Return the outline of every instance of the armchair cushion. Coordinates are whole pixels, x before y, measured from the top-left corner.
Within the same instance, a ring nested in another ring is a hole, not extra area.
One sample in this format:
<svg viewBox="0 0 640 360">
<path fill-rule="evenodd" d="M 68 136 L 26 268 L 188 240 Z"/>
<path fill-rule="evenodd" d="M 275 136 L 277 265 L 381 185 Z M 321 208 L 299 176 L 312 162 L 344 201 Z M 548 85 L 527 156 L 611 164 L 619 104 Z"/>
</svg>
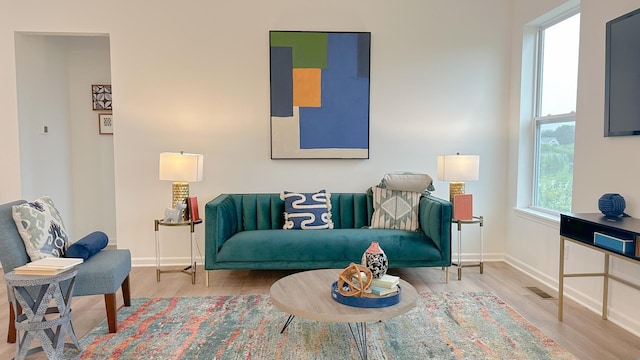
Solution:
<svg viewBox="0 0 640 360">
<path fill-rule="evenodd" d="M 82 258 L 85 262 L 92 256 L 96 254 L 101 250 L 105 248 L 108 244 L 108 236 L 103 232 L 99 231 L 95 231 L 84 237 L 78 241 L 69 246 L 66 253 L 66 257 L 73 258 Z"/>
<path fill-rule="evenodd" d="M 73 295 L 76 296 L 91 295 L 115 293 L 128 275 L 131 269 L 131 255 L 129 249 L 107 249 L 99 252 L 86 261 L 79 265 Z"/>
<path fill-rule="evenodd" d="M 32 261 L 47 257 L 60 257 L 64 256 L 68 245 L 68 235 L 61 217 L 51 198 L 45 195 L 32 202 L 13 206 L 12 215 L 19 233 L 25 245 L 27 253 Z"/>
</svg>

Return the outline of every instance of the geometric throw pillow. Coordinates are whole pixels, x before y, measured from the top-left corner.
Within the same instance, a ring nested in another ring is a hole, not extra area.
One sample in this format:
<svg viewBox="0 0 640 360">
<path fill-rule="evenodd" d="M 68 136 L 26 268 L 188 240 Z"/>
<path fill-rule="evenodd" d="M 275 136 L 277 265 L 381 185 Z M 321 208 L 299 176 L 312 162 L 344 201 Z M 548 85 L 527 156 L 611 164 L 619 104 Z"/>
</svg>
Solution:
<svg viewBox="0 0 640 360">
<path fill-rule="evenodd" d="M 418 212 L 421 193 L 415 192 L 385 189 L 377 187 L 372 187 L 373 199 L 373 206 L 374 210 L 371 222 L 371 228 L 377 228 L 407 230 L 414 231 L 419 228 Z"/>
<path fill-rule="evenodd" d="M 61 217 L 52 200 L 48 196 L 44 196 L 30 203 L 13 206 L 12 211 L 13 219 L 25 245 L 26 250 L 32 262 L 33 261 L 48 257 L 64 257 L 66 249 L 68 245 L 68 235 L 66 231 Z"/>
<path fill-rule="evenodd" d="M 331 210 L 330 193 L 324 190 L 321 190 L 315 193 L 297 193 L 285 191 L 280 194 L 280 198 L 284 201 L 285 207 L 283 229 L 300 229 L 304 230 L 311 229 L 333 229 L 334 225 L 331 219 Z"/>
</svg>

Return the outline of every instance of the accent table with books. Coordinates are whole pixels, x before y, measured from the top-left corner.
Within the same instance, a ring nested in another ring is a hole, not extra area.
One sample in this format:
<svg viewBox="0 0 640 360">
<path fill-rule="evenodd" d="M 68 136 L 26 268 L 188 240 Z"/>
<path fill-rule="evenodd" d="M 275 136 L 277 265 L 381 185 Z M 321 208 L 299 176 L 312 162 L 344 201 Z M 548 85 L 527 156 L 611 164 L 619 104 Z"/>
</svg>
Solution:
<svg viewBox="0 0 640 360">
<path fill-rule="evenodd" d="M 80 347 L 71 322 L 71 300 L 77 271 L 74 266 L 59 273 L 52 275 L 22 275 L 12 271 L 3 276 L 8 289 L 9 297 L 15 318 L 9 321 L 15 321 L 15 325 L 18 335 L 16 354 L 16 359 L 23 359 L 28 355 L 40 351 L 44 351 L 49 359 L 61 359 L 65 345 L 70 345 L 81 351 Z M 39 341 L 41 346 L 30 349 L 31 343 L 36 337 Z M 68 288 L 64 294 L 60 285 L 63 282 L 69 282 Z M 73 343 L 67 344 L 63 343 L 68 334 Z M 55 306 L 49 306 L 53 300 Z M 58 316 L 52 318 L 52 314 L 58 314 Z M 31 294 L 36 294 L 35 300 Z"/>
<path fill-rule="evenodd" d="M 284 332 L 295 316 L 317 321 L 328 322 L 347 323 L 350 329 L 362 358 L 367 360 L 366 335 L 366 322 L 373 322 L 388 319 L 406 313 L 415 307 L 417 299 L 417 293 L 414 287 L 402 279 L 398 282 L 402 290 L 399 304 L 380 308 L 368 308 L 352 307 L 338 303 L 332 298 L 331 286 L 337 279 L 342 269 L 323 269 L 300 272 L 285 277 L 277 281 L 271 286 L 270 293 L 271 300 L 275 307 L 284 312 L 290 314 L 282 330 Z M 355 323 L 355 330 L 350 323 Z"/>
</svg>

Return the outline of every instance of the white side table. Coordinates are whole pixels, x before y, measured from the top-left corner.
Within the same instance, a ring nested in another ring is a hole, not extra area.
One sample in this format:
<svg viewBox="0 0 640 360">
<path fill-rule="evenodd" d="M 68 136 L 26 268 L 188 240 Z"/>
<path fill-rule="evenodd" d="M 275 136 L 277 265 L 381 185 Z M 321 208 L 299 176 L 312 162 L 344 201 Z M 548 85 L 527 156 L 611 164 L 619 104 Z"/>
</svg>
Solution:
<svg viewBox="0 0 640 360">
<path fill-rule="evenodd" d="M 202 224 L 202 219 L 194 221 L 166 222 L 162 220 L 154 220 L 155 238 L 156 262 L 156 279 L 159 283 L 161 273 L 181 272 L 191 276 L 192 284 L 195 284 L 196 276 L 196 264 L 193 253 L 193 246 L 195 239 L 194 233 L 195 231 L 195 225 Z M 161 226 L 179 226 L 183 227 L 188 226 L 190 231 L 190 265 L 183 269 L 171 270 L 162 270 L 160 263 L 160 251 L 159 228 Z"/>
<path fill-rule="evenodd" d="M 483 216 L 473 216 L 473 218 L 469 220 L 461 220 L 453 219 L 452 222 L 457 224 L 457 262 L 452 262 L 452 265 L 456 266 L 458 271 L 458 280 L 462 280 L 462 271 L 463 267 L 480 267 L 480 274 L 483 274 Z M 479 224 L 480 228 L 480 258 L 478 263 L 463 264 L 461 257 L 462 249 L 462 225 L 467 225 L 469 224 Z"/>
</svg>

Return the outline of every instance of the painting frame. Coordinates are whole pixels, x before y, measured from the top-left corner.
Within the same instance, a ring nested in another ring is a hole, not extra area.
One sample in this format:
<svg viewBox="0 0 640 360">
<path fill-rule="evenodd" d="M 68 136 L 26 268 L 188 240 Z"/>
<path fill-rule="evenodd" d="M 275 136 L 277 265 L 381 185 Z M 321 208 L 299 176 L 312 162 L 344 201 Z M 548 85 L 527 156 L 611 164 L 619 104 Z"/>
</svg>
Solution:
<svg viewBox="0 0 640 360">
<path fill-rule="evenodd" d="M 271 159 L 369 159 L 371 32 L 305 31 L 287 31 L 271 30 L 269 34 L 270 64 L 270 129 Z"/>
<path fill-rule="evenodd" d="M 112 90 L 111 85 L 105 84 L 95 84 L 91 85 L 92 93 L 92 109 L 95 111 L 99 111 L 112 110 Z"/>
<path fill-rule="evenodd" d="M 113 135 L 113 117 L 112 113 L 99 113 L 98 115 L 99 133 L 101 135 Z"/>
</svg>

